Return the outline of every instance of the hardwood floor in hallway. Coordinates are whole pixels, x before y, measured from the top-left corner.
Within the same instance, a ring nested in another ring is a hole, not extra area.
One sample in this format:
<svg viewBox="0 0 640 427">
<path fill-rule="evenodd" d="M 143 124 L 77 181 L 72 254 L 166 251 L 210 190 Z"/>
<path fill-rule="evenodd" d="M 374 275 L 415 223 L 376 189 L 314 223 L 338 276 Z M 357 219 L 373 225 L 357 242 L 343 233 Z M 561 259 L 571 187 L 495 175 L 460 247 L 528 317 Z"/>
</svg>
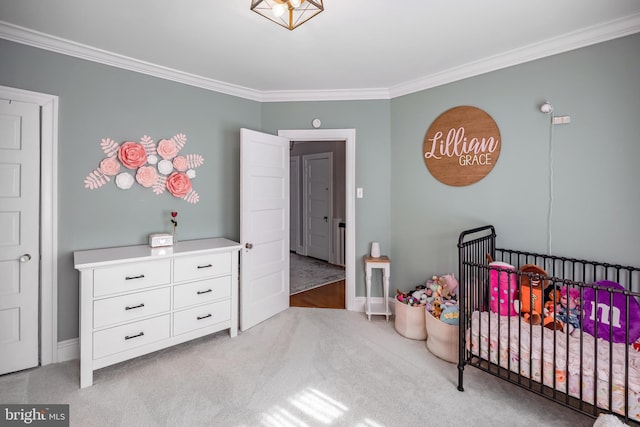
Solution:
<svg viewBox="0 0 640 427">
<path fill-rule="evenodd" d="M 295 307 L 331 308 L 338 309 L 345 309 L 345 281 L 342 280 L 295 294 L 290 296 L 290 306 Z"/>
</svg>

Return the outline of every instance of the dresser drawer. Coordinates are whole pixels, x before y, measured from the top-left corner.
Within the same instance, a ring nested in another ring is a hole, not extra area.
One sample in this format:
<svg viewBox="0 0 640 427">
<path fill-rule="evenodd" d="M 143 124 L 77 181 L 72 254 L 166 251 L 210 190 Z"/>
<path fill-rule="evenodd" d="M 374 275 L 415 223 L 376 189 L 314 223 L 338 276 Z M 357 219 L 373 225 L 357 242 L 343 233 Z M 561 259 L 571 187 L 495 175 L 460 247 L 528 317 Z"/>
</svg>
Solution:
<svg viewBox="0 0 640 427">
<path fill-rule="evenodd" d="M 174 309 L 181 309 L 192 305 L 204 303 L 231 297 L 231 276 L 223 276 L 221 277 L 213 278 L 185 284 L 181 285 L 176 285 L 174 289 Z"/>
<path fill-rule="evenodd" d="M 222 322 L 230 320 L 231 316 L 231 300 L 225 300 L 192 308 L 174 313 L 174 319 L 173 334 L 177 335 L 201 328 L 213 325 Z"/>
<path fill-rule="evenodd" d="M 170 314 L 136 322 L 96 332 L 93 335 L 93 358 L 96 359 L 138 347 L 146 344 L 170 338 Z"/>
<path fill-rule="evenodd" d="M 127 263 L 115 266 L 100 268 L 94 270 L 94 286 L 93 293 L 94 297 L 98 297 L 115 293 L 136 290 L 158 285 L 170 284 L 171 259 L 157 260 L 131 263 Z"/>
<path fill-rule="evenodd" d="M 170 287 L 163 288 L 140 292 L 98 300 L 93 302 L 93 328 L 99 328 L 113 324 L 135 320 L 146 316 L 163 313 L 170 310 Z"/>
<path fill-rule="evenodd" d="M 218 253 L 208 254 L 186 257 L 176 257 L 174 261 L 174 281 L 177 282 L 192 280 L 231 273 L 231 254 L 227 252 L 225 253 Z"/>
</svg>

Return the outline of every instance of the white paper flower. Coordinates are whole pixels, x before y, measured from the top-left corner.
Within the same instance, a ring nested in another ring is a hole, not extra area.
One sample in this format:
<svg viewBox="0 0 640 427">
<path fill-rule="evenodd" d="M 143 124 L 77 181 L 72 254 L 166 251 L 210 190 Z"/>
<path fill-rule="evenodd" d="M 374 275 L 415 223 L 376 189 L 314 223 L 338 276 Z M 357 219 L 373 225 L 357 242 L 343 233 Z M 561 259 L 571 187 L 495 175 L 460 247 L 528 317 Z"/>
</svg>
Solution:
<svg viewBox="0 0 640 427">
<path fill-rule="evenodd" d="M 171 161 L 169 160 L 161 160 L 158 164 L 158 170 L 161 174 L 165 175 L 169 175 L 173 170 L 173 165 Z"/>
<path fill-rule="evenodd" d="M 186 171 L 187 176 L 191 179 L 194 179 L 196 176 L 196 171 L 194 169 L 190 169 Z"/>
<path fill-rule="evenodd" d="M 158 163 L 158 159 L 157 155 L 153 154 L 147 156 L 147 162 L 150 164 L 154 165 Z"/>
<path fill-rule="evenodd" d="M 122 173 L 118 174 L 115 179 L 116 186 L 124 190 L 130 189 L 134 182 L 134 178 L 130 173 L 126 172 Z"/>
</svg>

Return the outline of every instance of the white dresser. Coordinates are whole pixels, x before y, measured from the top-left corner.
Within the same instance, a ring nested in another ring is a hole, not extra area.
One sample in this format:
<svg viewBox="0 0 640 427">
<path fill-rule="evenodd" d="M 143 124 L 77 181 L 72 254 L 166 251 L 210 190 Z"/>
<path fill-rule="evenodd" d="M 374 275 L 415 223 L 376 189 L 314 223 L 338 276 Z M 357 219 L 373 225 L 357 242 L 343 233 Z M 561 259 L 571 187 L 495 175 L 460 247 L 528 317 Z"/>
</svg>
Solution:
<svg viewBox="0 0 640 427">
<path fill-rule="evenodd" d="M 80 387 L 87 387 L 93 384 L 93 371 L 132 358 L 226 329 L 232 338 L 238 334 L 238 260 L 240 244 L 224 238 L 179 241 L 175 247 L 154 248 L 144 245 L 80 251 L 74 252 L 74 266 L 80 273 Z"/>
</svg>

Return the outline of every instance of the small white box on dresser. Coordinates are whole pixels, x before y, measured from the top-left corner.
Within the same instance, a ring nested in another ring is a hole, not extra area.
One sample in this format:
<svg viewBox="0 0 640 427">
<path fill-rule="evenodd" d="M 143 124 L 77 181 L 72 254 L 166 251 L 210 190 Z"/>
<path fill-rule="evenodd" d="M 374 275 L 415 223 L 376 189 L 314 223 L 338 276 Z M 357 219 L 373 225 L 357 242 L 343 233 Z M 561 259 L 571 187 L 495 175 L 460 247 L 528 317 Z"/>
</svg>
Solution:
<svg viewBox="0 0 640 427">
<path fill-rule="evenodd" d="M 172 246 L 174 242 L 172 234 L 166 233 L 155 233 L 149 235 L 149 246 L 154 248 L 159 247 L 165 247 Z"/>
<path fill-rule="evenodd" d="M 98 369 L 228 328 L 231 337 L 236 337 L 238 329 L 238 266 L 240 243 L 222 238 L 182 241 L 170 251 L 159 251 L 146 245 L 80 251 L 74 252 L 74 264 L 80 275 L 80 387 L 93 385 L 93 372 Z"/>
</svg>

